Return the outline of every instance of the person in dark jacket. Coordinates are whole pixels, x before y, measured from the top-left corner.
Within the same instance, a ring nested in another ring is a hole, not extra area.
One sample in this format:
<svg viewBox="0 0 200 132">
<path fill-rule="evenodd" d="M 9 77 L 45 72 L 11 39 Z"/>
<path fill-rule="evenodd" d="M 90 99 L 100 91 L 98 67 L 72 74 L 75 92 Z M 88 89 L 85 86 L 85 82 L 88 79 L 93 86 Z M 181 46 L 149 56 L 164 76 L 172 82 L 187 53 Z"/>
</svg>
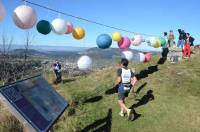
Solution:
<svg viewBox="0 0 200 132">
<path fill-rule="evenodd" d="M 178 47 L 182 49 L 184 48 L 184 45 L 186 41 L 187 37 L 186 36 L 186 32 L 185 34 L 184 30 L 178 29 L 179 35 L 179 39 L 177 44 L 177 48 Z"/>
<path fill-rule="evenodd" d="M 188 39 L 189 37 L 189 40 L 190 46 L 194 46 L 194 41 L 195 39 L 189 34 L 191 33 L 187 33 L 186 35 Z"/>
<path fill-rule="evenodd" d="M 53 68 L 56 78 L 56 83 L 58 83 L 62 81 L 61 67 L 61 64 L 57 61 L 53 64 Z"/>
</svg>

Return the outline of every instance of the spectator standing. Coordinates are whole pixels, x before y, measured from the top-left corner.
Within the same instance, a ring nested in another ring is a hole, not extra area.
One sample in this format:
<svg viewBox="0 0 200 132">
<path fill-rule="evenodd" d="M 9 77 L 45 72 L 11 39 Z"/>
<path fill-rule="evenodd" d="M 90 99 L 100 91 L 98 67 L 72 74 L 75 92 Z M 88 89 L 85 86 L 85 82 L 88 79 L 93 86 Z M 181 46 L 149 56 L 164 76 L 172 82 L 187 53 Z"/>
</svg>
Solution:
<svg viewBox="0 0 200 132">
<path fill-rule="evenodd" d="M 169 47 L 172 47 L 174 44 L 174 39 L 175 39 L 174 35 L 173 30 L 170 30 L 168 37 L 168 41 Z"/>
<path fill-rule="evenodd" d="M 184 58 L 189 58 L 191 53 L 190 42 L 189 41 L 189 37 L 187 37 L 186 42 L 184 46 Z"/>
<path fill-rule="evenodd" d="M 179 35 L 179 41 L 178 39 L 177 47 L 183 49 L 185 42 L 186 38 L 186 34 L 185 34 L 184 30 L 178 29 Z"/>
<path fill-rule="evenodd" d="M 194 46 L 194 41 L 195 39 L 189 34 L 191 33 L 187 33 L 186 36 L 189 40 L 190 46 Z"/>
<path fill-rule="evenodd" d="M 167 34 L 168 36 L 167 32 L 164 32 L 164 38 L 166 42 L 166 43 L 165 47 L 162 48 L 166 48 L 169 47 L 168 38 Z"/>
</svg>

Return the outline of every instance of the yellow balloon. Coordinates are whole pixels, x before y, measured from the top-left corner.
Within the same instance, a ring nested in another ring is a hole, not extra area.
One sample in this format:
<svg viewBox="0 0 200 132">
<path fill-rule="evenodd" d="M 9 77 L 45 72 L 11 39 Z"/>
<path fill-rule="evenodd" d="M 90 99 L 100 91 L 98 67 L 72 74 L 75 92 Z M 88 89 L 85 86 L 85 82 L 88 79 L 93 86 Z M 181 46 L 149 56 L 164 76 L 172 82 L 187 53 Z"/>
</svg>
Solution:
<svg viewBox="0 0 200 132">
<path fill-rule="evenodd" d="M 161 43 L 160 39 L 157 39 L 156 41 L 156 45 L 155 43 L 154 48 L 158 48 L 161 47 Z"/>
<path fill-rule="evenodd" d="M 118 42 L 121 41 L 122 37 L 120 33 L 118 32 L 116 32 L 112 34 L 112 38 L 113 40 Z"/>
<path fill-rule="evenodd" d="M 74 38 L 78 40 L 82 39 L 85 35 L 85 30 L 81 27 L 77 27 L 73 30 L 72 34 Z"/>
</svg>

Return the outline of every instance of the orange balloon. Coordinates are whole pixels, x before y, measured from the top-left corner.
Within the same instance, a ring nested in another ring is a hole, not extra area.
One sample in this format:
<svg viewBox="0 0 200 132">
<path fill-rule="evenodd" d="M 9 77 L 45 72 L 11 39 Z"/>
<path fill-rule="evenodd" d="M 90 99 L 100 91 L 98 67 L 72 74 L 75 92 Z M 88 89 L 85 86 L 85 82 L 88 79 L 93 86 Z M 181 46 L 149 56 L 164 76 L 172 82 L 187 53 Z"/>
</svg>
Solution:
<svg viewBox="0 0 200 132">
<path fill-rule="evenodd" d="M 78 27 L 74 29 L 72 33 L 73 37 L 78 40 L 82 39 L 82 37 L 83 39 L 85 35 L 85 31 L 82 27 Z"/>
</svg>

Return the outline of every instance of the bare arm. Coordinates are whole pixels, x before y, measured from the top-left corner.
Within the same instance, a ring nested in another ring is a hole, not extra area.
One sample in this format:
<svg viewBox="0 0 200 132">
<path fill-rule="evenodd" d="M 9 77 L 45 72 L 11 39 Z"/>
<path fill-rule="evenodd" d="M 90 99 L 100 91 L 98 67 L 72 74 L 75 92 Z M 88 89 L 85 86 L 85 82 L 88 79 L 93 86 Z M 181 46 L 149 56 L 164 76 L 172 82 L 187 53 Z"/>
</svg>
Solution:
<svg viewBox="0 0 200 132">
<path fill-rule="evenodd" d="M 121 84 L 121 77 L 117 77 L 116 81 L 115 86 L 119 84 L 120 82 Z"/>
<path fill-rule="evenodd" d="M 134 76 L 131 80 L 131 83 L 134 88 L 134 86 L 136 84 L 137 80 L 136 76 L 135 78 Z M 134 90 L 133 88 L 133 93 L 134 91 Z"/>
</svg>

